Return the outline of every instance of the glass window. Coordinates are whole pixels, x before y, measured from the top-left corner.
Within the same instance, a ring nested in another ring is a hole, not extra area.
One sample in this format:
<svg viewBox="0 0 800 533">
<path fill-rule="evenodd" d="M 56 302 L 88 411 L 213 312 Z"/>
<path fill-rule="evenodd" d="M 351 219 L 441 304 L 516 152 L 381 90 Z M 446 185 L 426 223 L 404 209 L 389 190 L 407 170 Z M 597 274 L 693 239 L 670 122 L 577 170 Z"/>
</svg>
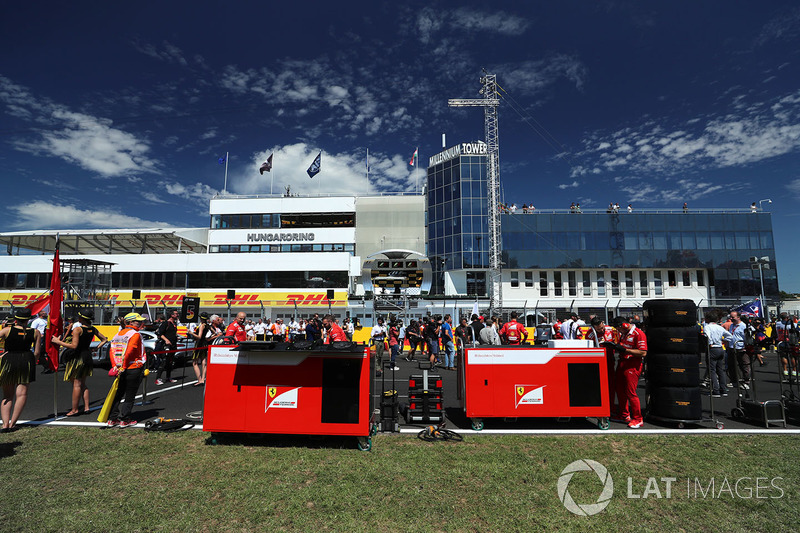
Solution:
<svg viewBox="0 0 800 533">
<path fill-rule="evenodd" d="M 519 272 L 517 271 L 512 271 L 511 274 L 511 281 L 510 283 L 512 288 L 518 288 L 519 286 Z"/>
<path fill-rule="evenodd" d="M 553 272 L 554 284 L 554 296 L 563 296 L 562 274 L 560 271 Z"/>
<path fill-rule="evenodd" d="M 748 233 L 744 232 L 738 232 L 735 234 L 736 242 L 736 248 L 741 250 L 744 249 L 749 249 L 749 238 Z"/>
<path fill-rule="evenodd" d="M 634 286 L 633 271 L 625 271 L 625 292 L 626 296 L 634 296 Z"/>
<path fill-rule="evenodd" d="M 677 232 L 672 232 L 668 234 L 669 242 L 669 250 L 681 250 L 682 248 L 681 238 L 681 234 Z"/>
<path fill-rule="evenodd" d="M 634 232 L 629 232 L 624 235 L 625 250 L 634 250 L 638 249 L 638 243 L 637 234 Z"/>
<path fill-rule="evenodd" d="M 653 247 L 652 236 L 652 232 L 639 232 L 638 246 L 640 250 L 651 250 Z"/>
<path fill-rule="evenodd" d="M 586 271 L 582 271 L 583 293 L 584 296 L 592 296 L 592 289 L 591 285 L 590 272 Z"/>
<path fill-rule="evenodd" d="M 605 277 L 605 273 L 602 271 L 597 271 L 597 282 L 598 296 L 606 296 Z"/>
<path fill-rule="evenodd" d="M 639 273 L 640 281 L 639 279 L 640 289 L 640 296 L 648 296 L 649 292 L 648 276 L 646 271 L 640 271 Z"/>
<path fill-rule="evenodd" d="M 666 232 L 652 232 L 653 240 L 653 249 L 658 250 L 664 250 L 668 249 L 667 244 L 667 236 Z"/>
<path fill-rule="evenodd" d="M 548 296 L 548 286 L 547 271 L 540 271 L 539 276 L 540 296 L 544 297 Z"/>
<path fill-rule="evenodd" d="M 620 296 L 619 275 L 619 271 L 611 271 L 611 295 L 615 297 Z"/>
<path fill-rule="evenodd" d="M 682 274 L 682 282 L 684 287 L 690 287 L 691 285 L 691 279 L 690 272 L 688 271 L 683 271 Z"/>
<path fill-rule="evenodd" d="M 705 286 L 705 280 L 704 271 L 699 269 L 696 273 L 697 277 L 697 282 L 698 286 Z"/>
<path fill-rule="evenodd" d="M 525 287 L 527 288 L 531 288 L 534 286 L 533 277 L 533 272 L 531 271 L 526 271 L 525 274 Z"/>
<path fill-rule="evenodd" d="M 736 248 L 735 235 L 734 233 L 729 231 L 725 233 L 725 248 L 729 250 L 735 250 Z"/>
<path fill-rule="evenodd" d="M 669 270 L 668 273 L 668 283 L 670 287 L 675 287 L 677 286 L 676 273 L 674 270 Z"/>
<path fill-rule="evenodd" d="M 697 247 L 695 233 L 693 232 L 682 232 L 682 243 L 683 249 L 688 250 L 695 250 Z"/>
<path fill-rule="evenodd" d="M 657 297 L 663 295 L 662 272 L 658 270 L 653 272 L 654 288 L 654 293 Z"/>
<path fill-rule="evenodd" d="M 708 232 L 704 232 L 698 231 L 696 234 L 696 245 L 697 249 L 705 250 L 710 248 L 709 243 L 709 236 Z"/>
<path fill-rule="evenodd" d="M 721 250 L 725 249 L 724 237 L 723 233 L 717 232 L 710 232 L 710 249 L 715 250 Z"/>
<path fill-rule="evenodd" d="M 211 226 L 209 226 L 213 229 L 219 229 L 221 226 L 221 216 L 219 215 L 212 215 L 211 220 Z"/>
<path fill-rule="evenodd" d="M 577 296 L 577 290 L 576 271 L 568 271 L 568 292 L 569 296 Z"/>
</svg>

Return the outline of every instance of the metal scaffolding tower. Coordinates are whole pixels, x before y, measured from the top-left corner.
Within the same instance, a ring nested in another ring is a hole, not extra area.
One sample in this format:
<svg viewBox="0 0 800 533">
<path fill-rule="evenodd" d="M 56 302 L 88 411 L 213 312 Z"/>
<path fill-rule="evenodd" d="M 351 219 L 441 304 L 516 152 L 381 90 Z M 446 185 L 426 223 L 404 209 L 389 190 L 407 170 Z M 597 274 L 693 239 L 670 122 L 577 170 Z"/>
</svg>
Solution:
<svg viewBox="0 0 800 533">
<path fill-rule="evenodd" d="M 483 97 L 479 99 L 449 99 L 447 104 L 451 107 L 483 107 L 485 115 L 485 141 L 487 145 L 487 185 L 488 195 L 489 267 L 488 276 L 489 280 L 490 315 L 498 314 L 502 309 L 501 260 L 500 184 L 499 169 L 499 145 L 498 112 L 499 101 L 496 80 L 496 76 L 485 73 L 480 79 L 482 86 L 480 93 Z"/>
</svg>

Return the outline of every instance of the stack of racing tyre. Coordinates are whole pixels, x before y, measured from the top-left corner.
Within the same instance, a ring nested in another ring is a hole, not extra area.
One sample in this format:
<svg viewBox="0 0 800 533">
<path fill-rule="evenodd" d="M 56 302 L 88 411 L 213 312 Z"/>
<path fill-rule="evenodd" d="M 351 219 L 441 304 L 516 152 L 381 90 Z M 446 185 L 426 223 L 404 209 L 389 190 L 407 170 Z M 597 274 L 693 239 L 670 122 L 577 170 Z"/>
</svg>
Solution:
<svg viewBox="0 0 800 533">
<path fill-rule="evenodd" d="M 647 417 L 667 421 L 684 422 L 701 421 L 702 411 L 700 380 L 700 328 L 697 322 L 697 307 L 691 299 L 668 299 L 666 300 L 648 300 L 643 303 L 643 312 L 648 348 L 646 359 L 647 367 L 646 379 Z"/>
</svg>

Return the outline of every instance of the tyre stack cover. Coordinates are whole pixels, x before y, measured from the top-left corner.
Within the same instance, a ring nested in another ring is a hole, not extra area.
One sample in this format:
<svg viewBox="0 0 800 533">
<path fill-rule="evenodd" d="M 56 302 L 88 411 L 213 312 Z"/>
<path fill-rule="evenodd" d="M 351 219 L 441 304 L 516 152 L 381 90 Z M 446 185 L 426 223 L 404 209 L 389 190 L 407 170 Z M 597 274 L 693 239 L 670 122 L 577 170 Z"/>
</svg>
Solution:
<svg viewBox="0 0 800 533">
<path fill-rule="evenodd" d="M 647 404 L 649 414 L 660 418 L 680 420 L 702 420 L 702 407 L 700 387 L 700 330 L 696 322 L 697 310 L 695 303 L 687 299 L 669 299 L 667 300 L 649 300 L 643 303 L 643 311 L 648 345 L 647 362 L 647 387 L 649 395 Z"/>
</svg>

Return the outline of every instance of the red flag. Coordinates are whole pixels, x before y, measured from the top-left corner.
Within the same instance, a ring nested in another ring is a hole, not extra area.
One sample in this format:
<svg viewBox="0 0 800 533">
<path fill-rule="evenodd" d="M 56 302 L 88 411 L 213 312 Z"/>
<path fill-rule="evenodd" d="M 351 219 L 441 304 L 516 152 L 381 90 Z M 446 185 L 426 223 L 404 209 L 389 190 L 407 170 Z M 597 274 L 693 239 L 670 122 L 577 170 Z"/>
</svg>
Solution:
<svg viewBox="0 0 800 533">
<path fill-rule="evenodd" d="M 50 309 L 47 328 L 45 332 L 45 348 L 52 371 L 58 369 L 58 362 L 59 348 L 51 342 L 52 336 L 60 337 L 63 331 L 63 318 L 61 314 L 62 296 L 60 267 L 59 252 L 59 242 L 57 236 L 53 264 L 49 301 Z"/>
<path fill-rule="evenodd" d="M 31 311 L 31 316 L 36 317 L 40 312 L 44 311 L 46 312 L 49 310 L 50 300 L 50 296 L 48 291 L 48 293 L 36 300 L 25 306 Z"/>
</svg>

